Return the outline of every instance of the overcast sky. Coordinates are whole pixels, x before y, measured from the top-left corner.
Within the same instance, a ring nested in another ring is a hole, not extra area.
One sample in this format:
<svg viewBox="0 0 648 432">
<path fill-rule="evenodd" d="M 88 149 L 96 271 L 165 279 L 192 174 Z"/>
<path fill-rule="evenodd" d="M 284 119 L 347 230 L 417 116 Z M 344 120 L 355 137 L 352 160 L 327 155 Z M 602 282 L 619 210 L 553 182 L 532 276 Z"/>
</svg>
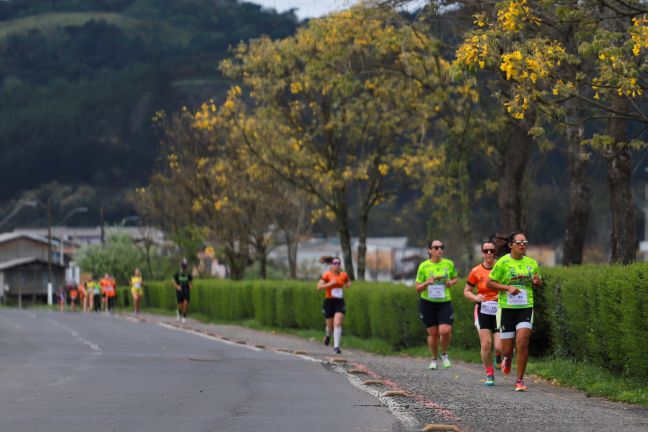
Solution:
<svg viewBox="0 0 648 432">
<path fill-rule="evenodd" d="M 293 8 L 297 9 L 297 14 L 299 18 L 316 17 L 324 15 L 329 12 L 344 9 L 355 3 L 355 0 L 243 0 L 249 2 L 256 3 L 268 8 L 272 8 L 280 12 L 282 12 Z"/>
</svg>

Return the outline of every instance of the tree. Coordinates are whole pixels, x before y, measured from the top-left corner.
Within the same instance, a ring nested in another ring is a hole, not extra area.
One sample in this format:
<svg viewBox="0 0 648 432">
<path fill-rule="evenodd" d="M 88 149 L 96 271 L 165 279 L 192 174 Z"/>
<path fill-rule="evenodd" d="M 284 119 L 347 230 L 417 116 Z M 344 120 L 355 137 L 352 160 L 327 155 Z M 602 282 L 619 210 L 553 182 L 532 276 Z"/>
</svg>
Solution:
<svg viewBox="0 0 648 432">
<path fill-rule="evenodd" d="M 223 62 L 221 68 L 228 77 L 243 80 L 253 104 L 249 113 L 242 107 L 235 118 L 250 150 L 261 163 L 293 185 L 311 195 L 319 205 L 315 215 L 326 215 L 336 222 L 347 272 L 353 274 L 349 207 L 353 201 L 358 207 L 357 217 L 359 230 L 358 263 L 358 278 L 364 279 L 367 227 L 372 208 L 398 193 L 399 178 L 424 171 L 427 183 L 440 182 L 436 175 L 445 159 L 444 149 L 431 140 L 430 123 L 438 120 L 455 97 L 470 99 L 473 95 L 463 82 L 452 83 L 448 64 L 440 54 L 437 41 L 415 30 L 394 13 L 363 7 L 355 7 L 349 10 L 311 21 L 293 37 L 274 42 L 266 38 L 239 45 L 234 58 Z M 239 97 L 231 105 L 243 106 Z"/>
<path fill-rule="evenodd" d="M 109 237 L 104 245 L 89 245 L 82 247 L 79 252 L 78 259 L 80 267 L 83 271 L 91 273 L 96 278 L 101 277 L 106 273 L 114 276 L 118 283 L 127 284 L 134 269 L 144 264 L 141 253 L 130 237 L 125 234 L 116 234 Z"/>
<path fill-rule="evenodd" d="M 457 52 L 458 63 L 474 70 L 489 68 L 501 70 L 510 84 L 505 107 L 514 118 L 522 119 L 531 109 L 541 112 L 546 120 L 559 122 L 565 127 L 570 165 L 570 209 L 566 234 L 566 264 L 580 262 L 584 237 L 583 219 L 588 213 L 589 190 L 584 183 L 587 157 L 581 147 L 585 142 L 601 151 L 608 161 L 609 185 L 612 208 L 613 230 L 611 238 L 612 262 L 632 262 L 635 254 L 634 217 L 630 188 L 630 160 L 628 153 L 633 141 L 625 136 L 630 121 L 648 124 L 637 102 L 642 95 L 644 86 L 639 79 L 640 73 L 646 70 L 645 49 L 648 45 L 648 20 L 640 16 L 648 11 L 640 1 L 599 2 L 595 1 L 572 1 L 566 2 L 509 0 L 497 2 L 484 13 L 476 15 L 476 29 L 469 34 Z M 608 122 L 607 135 L 594 136 L 592 140 L 583 140 L 583 126 L 585 122 L 602 120 Z M 543 129 L 536 127 L 530 131 L 541 136 Z"/>
</svg>

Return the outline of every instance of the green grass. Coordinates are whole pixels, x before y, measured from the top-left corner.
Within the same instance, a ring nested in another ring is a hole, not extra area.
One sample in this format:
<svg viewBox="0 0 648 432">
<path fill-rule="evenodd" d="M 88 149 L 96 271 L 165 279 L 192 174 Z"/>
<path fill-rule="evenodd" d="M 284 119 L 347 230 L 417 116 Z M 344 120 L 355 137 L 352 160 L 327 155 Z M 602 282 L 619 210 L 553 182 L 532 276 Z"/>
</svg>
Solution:
<svg viewBox="0 0 648 432">
<path fill-rule="evenodd" d="M 60 27 L 73 26 L 80 26 L 92 20 L 105 22 L 128 28 L 134 28 L 138 25 L 138 20 L 130 18 L 118 13 L 100 12 L 55 12 L 28 16 L 23 18 L 5 21 L 0 28 L 0 40 L 11 34 L 21 33 L 25 33 L 32 29 L 37 29 L 44 33 L 48 33 Z"/>
</svg>

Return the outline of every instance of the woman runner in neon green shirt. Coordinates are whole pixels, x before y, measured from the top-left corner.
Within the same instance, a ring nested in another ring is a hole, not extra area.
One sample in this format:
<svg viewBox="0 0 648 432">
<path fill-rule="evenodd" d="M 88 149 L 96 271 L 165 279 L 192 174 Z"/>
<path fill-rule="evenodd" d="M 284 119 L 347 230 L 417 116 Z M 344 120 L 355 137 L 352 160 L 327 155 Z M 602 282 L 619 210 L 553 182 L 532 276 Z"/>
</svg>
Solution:
<svg viewBox="0 0 648 432">
<path fill-rule="evenodd" d="M 525 234 L 520 232 L 514 232 L 509 237 L 510 253 L 500 258 L 492 269 L 487 284 L 488 288 L 498 290 L 498 320 L 503 356 L 502 371 L 506 376 L 510 373 L 513 350 L 513 339 L 515 339 L 517 356 L 517 379 L 515 391 L 524 391 L 528 389 L 523 380 L 528 358 L 528 346 L 533 324 L 533 289 L 543 284 L 536 261 L 526 256 L 526 248 L 528 241 Z"/>
</svg>

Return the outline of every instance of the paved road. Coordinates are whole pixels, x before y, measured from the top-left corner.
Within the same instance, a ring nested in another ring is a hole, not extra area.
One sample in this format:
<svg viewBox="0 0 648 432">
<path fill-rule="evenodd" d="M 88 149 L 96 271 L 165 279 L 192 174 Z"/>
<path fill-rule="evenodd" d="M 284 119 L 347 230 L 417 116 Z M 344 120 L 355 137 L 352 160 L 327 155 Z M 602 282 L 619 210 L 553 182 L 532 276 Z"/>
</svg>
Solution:
<svg viewBox="0 0 648 432">
<path fill-rule="evenodd" d="M 495 387 L 483 387 L 484 372 L 480 365 L 455 362 L 451 369 L 434 371 L 427 370 L 428 359 L 371 355 L 360 351 L 345 349 L 343 340 L 343 356 L 349 361 L 341 369 L 365 369 L 369 374 L 360 376 L 360 381 L 369 378 L 376 378 L 383 381 L 384 385 L 368 387 L 379 395 L 388 390 L 404 390 L 408 396 L 387 398 L 393 410 L 409 416 L 405 420 L 415 429 L 419 430 L 428 423 L 457 425 L 463 432 L 505 432 L 559 431 L 570 432 L 605 431 L 648 432 L 648 409 L 634 405 L 612 402 L 599 398 L 588 398 L 582 393 L 568 388 L 556 387 L 539 378 L 527 377 L 529 391 L 525 393 L 514 393 L 514 372 L 508 377 L 497 374 Z M 204 324 L 191 320 L 182 327 L 214 333 L 232 340 L 246 341 L 251 344 L 263 343 L 269 348 L 307 351 L 311 356 L 325 360 L 331 357 L 331 348 L 323 346 L 319 340 L 310 341 L 295 337 L 256 331 L 236 326 Z M 147 316 L 151 320 L 162 320 L 176 326 L 175 318 Z"/>
<path fill-rule="evenodd" d="M 405 429 L 389 410 L 374 397 L 350 384 L 346 376 L 335 372 L 325 363 L 265 350 L 255 350 L 150 322 L 144 322 L 96 314 L 64 313 L 35 310 L 0 309 L 0 431 L 83 431 L 247 431 L 400 431 Z"/>
</svg>

